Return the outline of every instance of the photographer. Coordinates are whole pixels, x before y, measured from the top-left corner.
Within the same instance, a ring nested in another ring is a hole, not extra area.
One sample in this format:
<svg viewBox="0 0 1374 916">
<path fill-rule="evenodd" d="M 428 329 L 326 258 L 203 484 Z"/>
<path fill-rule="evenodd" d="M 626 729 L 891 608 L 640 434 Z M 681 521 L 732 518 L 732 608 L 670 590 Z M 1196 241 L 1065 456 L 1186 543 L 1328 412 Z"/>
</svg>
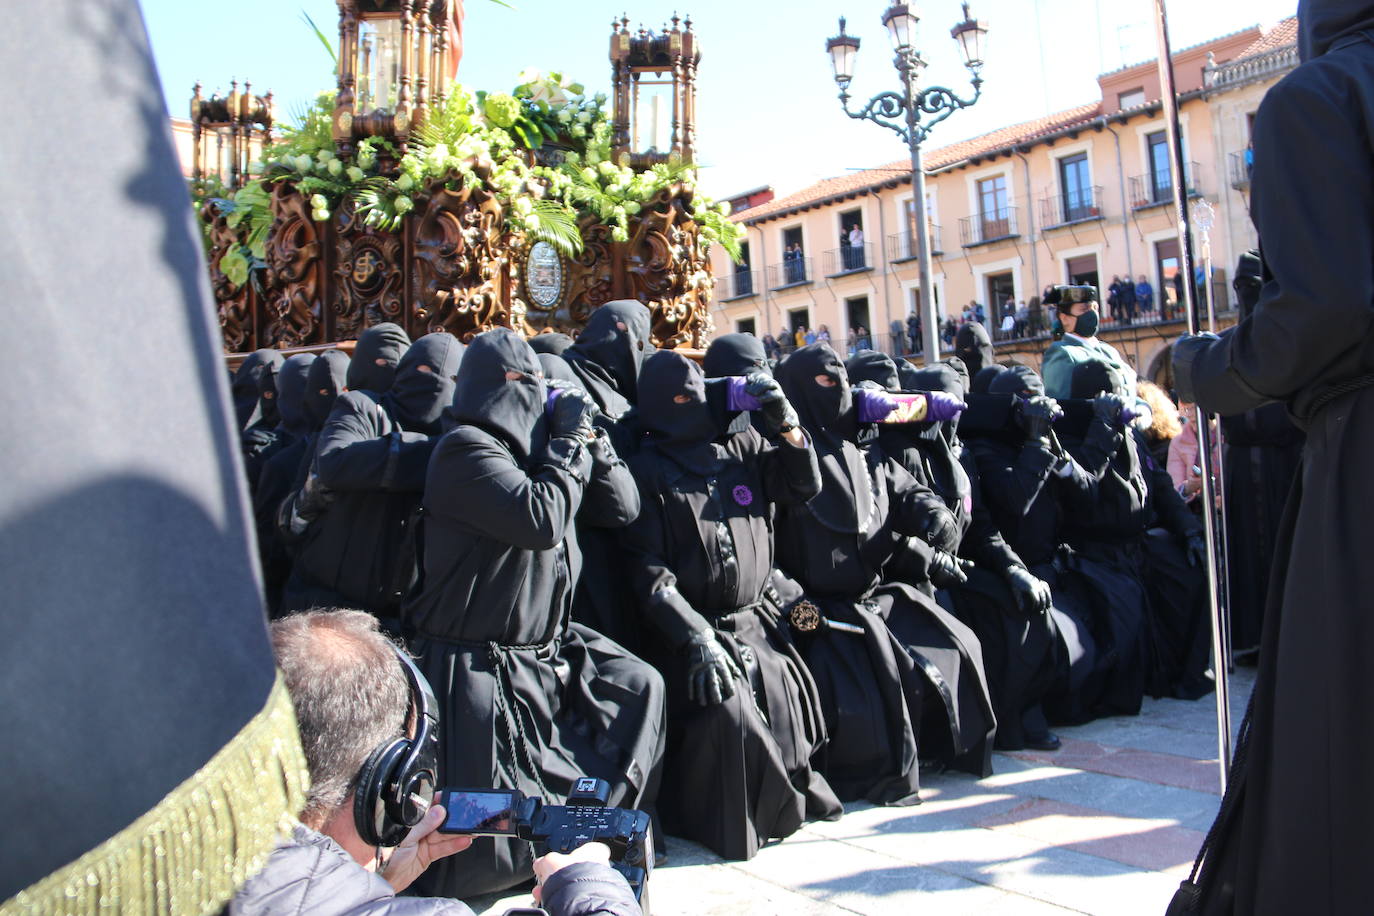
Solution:
<svg viewBox="0 0 1374 916">
<path fill-rule="evenodd" d="M 397 896 L 434 861 L 461 852 L 471 844 L 471 837 L 435 833 L 446 812 L 435 804 L 392 850 L 367 841 L 363 835 L 376 832 L 370 807 L 356 803 L 380 750 L 419 728 L 412 723 L 417 705 L 395 647 L 378 632 L 376 619 L 361 611 L 316 610 L 275 621 L 271 640 L 293 704 L 312 784 L 299 824 L 274 850 L 263 869 L 243 885 L 229 906 L 228 914 L 450 914 L 458 916 L 472 912 L 458 900 Z M 640 912 L 624 879 L 606 865 L 609 849 L 590 843 L 565 856 L 552 854 L 534 862 L 540 885 L 534 893 L 551 914 L 623 916 Z M 394 822 L 387 827 L 403 832 L 404 826 Z"/>
</svg>

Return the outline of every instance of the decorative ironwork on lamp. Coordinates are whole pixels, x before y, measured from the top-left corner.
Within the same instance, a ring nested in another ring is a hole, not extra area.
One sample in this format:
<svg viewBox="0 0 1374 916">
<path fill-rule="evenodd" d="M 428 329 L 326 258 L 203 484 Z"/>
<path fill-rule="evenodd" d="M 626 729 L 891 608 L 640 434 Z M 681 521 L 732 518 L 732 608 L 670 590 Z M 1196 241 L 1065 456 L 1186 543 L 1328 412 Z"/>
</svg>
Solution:
<svg viewBox="0 0 1374 916">
<path fill-rule="evenodd" d="M 239 92 L 237 80 L 232 80 L 229 96 L 212 95 L 209 99 L 203 97 L 200 83 L 195 84 L 190 105 L 193 144 L 192 177 L 198 181 L 214 174 L 229 189 L 237 188 L 248 176 L 250 162 L 269 141 L 274 119 L 271 91 L 263 96 L 253 96 L 249 82 L 243 83 L 243 91 Z M 206 161 L 213 156 L 213 168 Z M 214 150 L 208 149 L 213 141 Z"/>
<path fill-rule="evenodd" d="M 613 19 L 610 51 L 613 75 L 613 155 L 615 160 L 640 170 L 676 159 L 682 162 L 694 162 L 695 144 L 696 76 L 701 54 L 689 15 L 684 21 L 675 14 L 659 34 L 640 27 L 637 32 L 629 28 L 629 18 Z M 665 95 L 651 91 L 656 87 L 672 87 L 664 105 Z"/>
<path fill-rule="evenodd" d="M 448 0 L 338 0 L 340 15 L 340 37 L 338 63 L 338 91 L 333 119 L 333 135 L 341 155 L 350 156 L 359 140 L 379 136 L 395 144 L 400 154 L 430 108 L 444 97 L 449 69 L 451 21 L 455 11 Z"/>
</svg>

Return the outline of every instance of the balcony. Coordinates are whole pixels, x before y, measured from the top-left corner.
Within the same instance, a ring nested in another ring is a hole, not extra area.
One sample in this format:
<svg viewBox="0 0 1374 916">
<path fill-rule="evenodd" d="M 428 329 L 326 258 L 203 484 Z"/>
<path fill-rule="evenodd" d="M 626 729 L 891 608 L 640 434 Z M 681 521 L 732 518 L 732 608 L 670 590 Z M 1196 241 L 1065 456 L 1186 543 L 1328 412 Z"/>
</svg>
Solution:
<svg viewBox="0 0 1374 916">
<path fill-rule="evenodd" d="M 1173 190 L 1172 171 L 1164 174 L 1149 174 L 1130 177 L 1129 182 L 1129 197 L 1133 211 L 1173 203 Z M 1200 166 L 1195 162 L 1185 163 L 1185 185 L 1188 197 L 1202 196 L 1198 186 Z"/>
<path fill-rule="evenodd" d="M 1249 187 L 1251 179 L 1251 165 L 1246 162 L 1248 150 L 1229 154 L 1228 159 L 1228 166 L 1230 186 L 1237 190 L 1243 190 Z"/>
<path fill-rule="evenodd" d="M 916 233 L 905 232 L 888 235 L 886 251 L 888 263 L 900 263 L 918 258 Z M 943 255 L 942 232 L 941 226 L 928 224 L 928 233 L 932 255 L 937 257 Z"/>
<path fill-rule="evenodd" d="M 1006 207 L 1000 209 L 960 219 L 960 237 L 962 247 L 967 248 L 1013 238 L 1019 237 L 1017 207 Z"/>
<path fill-rule="evenodd" d="M 1041 198 L 1039 202 L 1041 226 L 1050 229 L 1078 223 L 1102 219 L 1104 215 L 1102 206 L 1103 196 L 1103 186 L 1096 186 L 1089 188 L 1075 188 Z"/>
<path fill-rule="evenodd" d="M 824 252 L 823 259 L 823 269 L 827 278 L 831 278 L 873 270 L 875 266 L 872 243 L 866 242 L 859 246 L 845 246 Z"/>
<path fill-rule="evenodd" d="M 737 269 L 732 273 L 720 276 L 715 278 L 715 299 L 721 303 L 753 296 L 759 292 L 759 272 L 746 269 Z"/>
<path fill-rule="evenodd" d="M 767 281 L 770 291 L 777 291 L 808 284 L 814 282 L 814 266 L 812 258 L 804 257 L 769 265 L 767 269 Z"/>
</svg>

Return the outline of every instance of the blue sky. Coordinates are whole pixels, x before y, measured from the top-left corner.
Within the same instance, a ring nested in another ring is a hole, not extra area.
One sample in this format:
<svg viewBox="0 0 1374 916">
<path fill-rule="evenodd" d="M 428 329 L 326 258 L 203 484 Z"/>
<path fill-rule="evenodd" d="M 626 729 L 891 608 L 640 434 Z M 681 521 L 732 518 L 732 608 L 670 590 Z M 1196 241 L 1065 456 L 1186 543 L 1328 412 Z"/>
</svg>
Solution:
<svg viewBox="0 0 1374 916">
<path fill-rule="evenodd" d="M 846 118 L 840 110 L 823 41 L 837 32 L 837 16 L 848 15 L 848 32 L 863 39 L 852 92 L 857 101 L 897 86 L 889 45 L 880 21 L 886 0 L 696 1 L 675 9 L 691 15 L 703 49 L 699 83 L 698 154 L 706 190 L 718 197 L 766 184 L 784 193 L 821 178 L 901 158 L 906 150 L 893 132 Z M 1153 0 L 973 0 L 972 13 L 990 23 L 984 95 L 976 107 L 956 114 L 935 130 L 934 147 L 1097 99 L 1096 74 L 1154 57 Z M 330 60 L 299 16 L 304 10 L 332 37 L 338 32 L 335 0 L 236 0 L 232 3 L 179 0 L 142 0 L 170 112 L 184 114 L 196 79 L 209 91 L 227 88 L 231 78 L 252 80 L 255 92 L 274 90 L 282 118 L 333 82 Z M 566 72 L 596 91 L 609 89 L 608 41 L 610 20 L 625 12 L 634 24 L 658 27 L 673 14 L 677 0 L 648 4 L 514 0 L 514 11 L 485 0 L 466 0 L 465 52 L 458 78 L 464 84 L 493 91 L 509 89 L 523 67 Z M 1255 24 L 1270 24 L 1294 13 L 1296 0 L 1214 0 L 1206 3 L 1173 1 L 1169 5 L 1171 36 L 1175 49 Z M 968 79 L 948 29 L 963 16 L 957 0 L 926 0 L 920 45 L 929 63 L 925 80 L 965 92 Z"/>
</svg>

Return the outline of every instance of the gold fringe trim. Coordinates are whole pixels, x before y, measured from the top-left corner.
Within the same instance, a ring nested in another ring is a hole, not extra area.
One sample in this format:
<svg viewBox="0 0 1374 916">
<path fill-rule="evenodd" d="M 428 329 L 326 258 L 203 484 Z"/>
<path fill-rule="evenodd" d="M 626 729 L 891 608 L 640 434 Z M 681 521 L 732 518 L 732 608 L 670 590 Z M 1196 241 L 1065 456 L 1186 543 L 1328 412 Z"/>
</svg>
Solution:
<svg viewBox="0 0 1374 916">
<path fill-rule="evenodd" d="M 304 803 L 309 779 L 289 696 L 279 671 L 265 706 L 209 762 L 128 827 L 68 865 L 0 904 L 0 916 L 27 914 L 66 916 L 112 912 L 135 914 L 200 914 L 218 912 L 246 879 L 260 869 L 278 838 L 289 831 Z"/>
</svg>

